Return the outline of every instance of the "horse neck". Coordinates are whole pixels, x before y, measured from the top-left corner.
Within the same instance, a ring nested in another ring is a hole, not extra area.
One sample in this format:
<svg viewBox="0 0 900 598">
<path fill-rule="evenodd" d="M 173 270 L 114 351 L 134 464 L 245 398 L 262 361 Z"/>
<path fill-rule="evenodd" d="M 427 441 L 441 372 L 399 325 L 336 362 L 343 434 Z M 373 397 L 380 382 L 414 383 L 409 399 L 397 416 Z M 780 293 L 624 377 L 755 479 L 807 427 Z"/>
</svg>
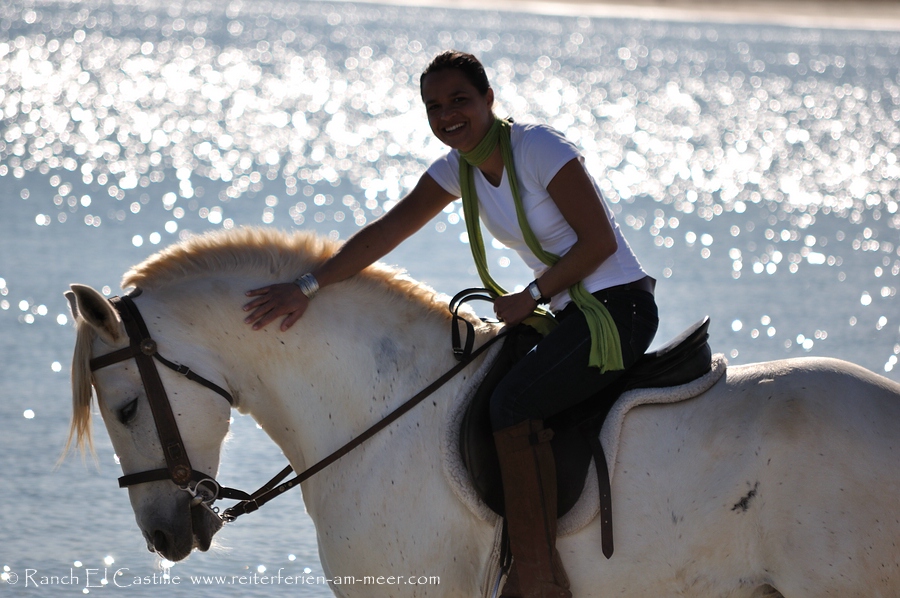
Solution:
<svg viewBox="0 0 900 598">
<path fill-rule="evenodd" d="M 259 332 L 244 324 L 240 306 L 247 301 L 245 291 L 265 284 L 257 280 L 235 278 L 193 282 L 160 295 L 169 295 L 168 303 L 178 306 L 175 325 L 185 340 L 201 344 L 219 361 L 216 367 L 235 396 L 239 411 L 250 414 L 269 434 L 297 469 L 308 466 L 358 435 L 452 366 L 446 318 L 416 300 L 402 298 L 379 283 L 350 281 L 323 290 L 298 323 L 286 332 L 280 332 L 278 320 Z M 455 380 L 440 392 L 453 397 L 460 381 Z"/>
</svg>

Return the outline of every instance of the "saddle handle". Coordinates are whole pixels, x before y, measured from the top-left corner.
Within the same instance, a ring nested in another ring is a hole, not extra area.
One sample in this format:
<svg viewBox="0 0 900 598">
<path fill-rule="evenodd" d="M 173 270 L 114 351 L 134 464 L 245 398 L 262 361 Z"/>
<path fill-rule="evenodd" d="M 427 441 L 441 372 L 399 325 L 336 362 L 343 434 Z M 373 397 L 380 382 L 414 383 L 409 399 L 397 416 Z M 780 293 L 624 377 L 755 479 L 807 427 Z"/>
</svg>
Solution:
<svg viewBox="0 0 900 598">
<path fill-rule="evenodd" d="M 473 287 L 462 290 L 453 297 L 449 304 L 449 310 L 452 315 L 451 332 L 452 349 L 455 357 L 459 362 L 467 359 L 471 354 L 474 345 L 475 337 L 474 327 L 472 323 L 458 314 L 459 309 L 467 302 L 479 300 L 493 303 L 498 296 L 494 291 L 486 288 Z M 464 325 L 466 330 L 465 345 L 461 341 L 459 327 L 460 322 Z"/>
</svg>

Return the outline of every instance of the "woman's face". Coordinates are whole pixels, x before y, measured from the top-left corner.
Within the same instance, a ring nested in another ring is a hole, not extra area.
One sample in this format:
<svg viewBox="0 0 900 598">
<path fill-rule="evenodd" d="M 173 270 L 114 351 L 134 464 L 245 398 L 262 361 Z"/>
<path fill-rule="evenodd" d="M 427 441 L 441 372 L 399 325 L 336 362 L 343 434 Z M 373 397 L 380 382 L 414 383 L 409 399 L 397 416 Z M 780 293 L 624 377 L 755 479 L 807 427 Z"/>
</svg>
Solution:
<svg viewBox="0 0 900 598">
<path fill-rule="evenodd" d="M 493 123 L 494 117 L 492 112 L 493 98 L 493 90 L 489 88 L 486 94 L 482 95 L 460 70 L 447 69 L 428 74 L 422 83 L 422 96 L 430 126 L 434 134 L 445 144 L 462 152 L 472 151 L 483 138 Z"/>
</svg>

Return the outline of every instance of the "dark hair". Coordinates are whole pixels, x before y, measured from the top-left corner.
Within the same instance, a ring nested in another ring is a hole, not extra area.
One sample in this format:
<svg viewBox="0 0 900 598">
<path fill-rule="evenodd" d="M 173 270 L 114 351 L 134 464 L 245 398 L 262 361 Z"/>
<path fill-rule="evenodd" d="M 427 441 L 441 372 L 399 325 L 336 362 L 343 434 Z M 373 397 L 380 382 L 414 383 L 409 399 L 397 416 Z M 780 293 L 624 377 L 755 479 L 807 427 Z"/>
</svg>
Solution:
<svg viewBox="0 0 900 598">
<path fill-rule="evenodd" d="M 427 75 L 446 70 L 459 70 L 467 79 L 482 95 L 486 95 L 490 87 L 486 73 L 483 65 L 474 55 L 454 50 L 450 50 L 437 55 L 426 68 L 420 76 L 420 96 L 422 92 L 422 84 Z"/>
</svg>

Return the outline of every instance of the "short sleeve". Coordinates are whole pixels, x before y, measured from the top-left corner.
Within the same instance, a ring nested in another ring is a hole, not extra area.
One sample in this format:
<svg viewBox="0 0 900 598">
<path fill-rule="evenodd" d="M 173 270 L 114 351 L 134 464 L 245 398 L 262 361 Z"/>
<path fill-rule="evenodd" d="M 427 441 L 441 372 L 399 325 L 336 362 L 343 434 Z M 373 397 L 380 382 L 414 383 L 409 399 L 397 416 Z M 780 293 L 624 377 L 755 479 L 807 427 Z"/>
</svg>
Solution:
<svg viewBox="0 0 900 598">
<path fill-rule="evenodd" d="M 519 170 L 519 177 L 526 173 L 541 187 L 545 189 L 563 166 L 572 160 L 582 158 L 578 149 L 559 132 L 552 128 L 544 125 L 526 125 L 520 129 L 522 137 L 517 149 L 517 163 L 521 158 L 522 164 L 526 166 L 525 171 Z"/>
<path fill-rule="evenodd" d="M 459 181 L 459 156 L 455 149 L 434 161 L 429 167 L 426 172 L 447 192 L 456 197 L 461 197 L 461 189 Z"/>
</svg>

